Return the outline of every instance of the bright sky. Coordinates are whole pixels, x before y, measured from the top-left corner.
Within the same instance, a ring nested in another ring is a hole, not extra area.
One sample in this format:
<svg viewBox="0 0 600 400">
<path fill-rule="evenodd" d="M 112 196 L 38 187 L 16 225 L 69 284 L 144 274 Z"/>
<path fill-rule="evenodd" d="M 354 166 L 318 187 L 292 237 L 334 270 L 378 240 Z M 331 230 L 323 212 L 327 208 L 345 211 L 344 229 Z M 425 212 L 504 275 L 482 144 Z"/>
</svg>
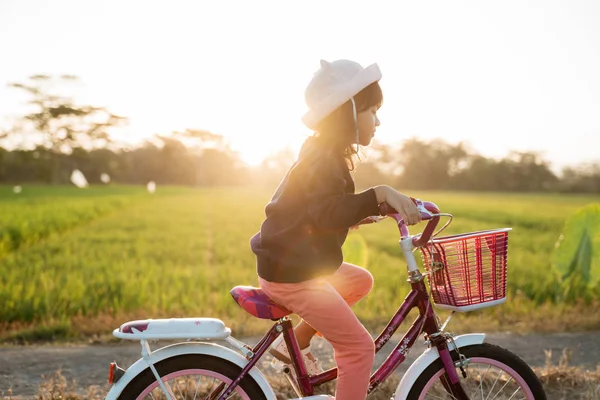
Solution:
<svg viewBox="0 0 600 400">
<path fill-rule="evenodd" d="M 398 143 L 410 137 L 442 138 L 450 142 L 466 141 L 473 149 L 487 156 L 502 157 L 510 150 L 538 150 L 556 167 L 600 160 L 600 0 L 421 1 L 232 1 L 0 0 L 0 121 L 15 113 L 26 97 L 6 87 L 7 82 L 24 81 L 30 74 L 77 74 L 84 84 L 79 99 L 129 117 L 131 123 L 121 134 L 132 143 L 150 135 L 188 128 L 207 129 L 225 136 L 247 161 L 254 163 L 269 153 L 286 146 L 296 150 L 309 132 L 299 120 L 305 111 L 304 89 L 322 59 L 350 58 L 366 66 L 377 61 L 383 73 L 384 106 L 380 111 L 381 126 L 376 135 L 381 142 Z"/>
</svg>

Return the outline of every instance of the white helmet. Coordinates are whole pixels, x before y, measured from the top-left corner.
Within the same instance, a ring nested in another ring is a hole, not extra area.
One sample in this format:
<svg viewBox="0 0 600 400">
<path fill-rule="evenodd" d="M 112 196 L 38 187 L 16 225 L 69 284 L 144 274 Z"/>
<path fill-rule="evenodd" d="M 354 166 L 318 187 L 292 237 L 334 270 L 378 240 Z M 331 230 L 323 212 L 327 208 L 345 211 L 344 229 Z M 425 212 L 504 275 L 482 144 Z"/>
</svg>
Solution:
<svg viewBox="0 0 600 400">
<path fill-rule="evenodd" d="M 318 123 L 336 109 L 348 101 L 353 100 L 354 96 L 371 84 L 381 79 L 381 73 L 377 64 L 373 64 L 365 68 L 353 61 L 341 59 L 333 62 L 328 62 L 324 60 L 320 60 L 321 68 L 315 74 L 305 90 L 305 100 L 309 110 L 302 118 L 303 123 L 311 129 L 316 129 Z"/>
</svg>

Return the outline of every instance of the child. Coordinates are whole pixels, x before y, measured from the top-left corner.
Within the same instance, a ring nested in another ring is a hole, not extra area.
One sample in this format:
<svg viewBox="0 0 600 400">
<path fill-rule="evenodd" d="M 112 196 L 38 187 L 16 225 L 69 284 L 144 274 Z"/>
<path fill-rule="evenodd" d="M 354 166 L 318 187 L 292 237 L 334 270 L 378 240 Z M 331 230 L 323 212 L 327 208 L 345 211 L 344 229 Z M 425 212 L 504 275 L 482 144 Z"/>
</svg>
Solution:
<svg viewBox="0 0 600 400">
<path fill-rule="evenodd" d="M 411 199 L 388 186 L 377 186 L 357 194 L 350 171 L 354 166 L 352 158 L 357 152 L 359 145 L 368 146 L 379 123 L 377 112 L 383 100 L 379 83 L 381 72 L 376 64 L 364 68 L 354 61 L 338 60 L 333 62 L 321 61 L 321 67 L 314 75 L 305 92 L 305 97 L 309 110 L 302 121 L 316 133 L 304 143 L 297 160 L 285 176 L 265 210 L 266 216 L 259 233 L 251 238 L 251 247 L 256 256 L 260 287 L 274 301 L 300 316 L 303 321 L 294 329 L 310 374 L 318 373 L 320 369 L 317 362 L 310 353 L 310 341 L 317 330 L 333 345 L 338 370 L 336 400 L 365 400 L 374 357 L 374 343 L 372 337 L 349 308 L 369 292 L 373 283 L 373 276 L 365 269 L 343 262 L 342 247 L 347 236 L 349 228 L 368 216 L 379 215 L 379 204 L 386 202 L 403 216 L 407 224 L 414 224 L 421 220 L 420 214 Z M 271 353 L 284 362 L 289 362 L 289 355 L 281 336 L 272 346 Z"/>
</svg>

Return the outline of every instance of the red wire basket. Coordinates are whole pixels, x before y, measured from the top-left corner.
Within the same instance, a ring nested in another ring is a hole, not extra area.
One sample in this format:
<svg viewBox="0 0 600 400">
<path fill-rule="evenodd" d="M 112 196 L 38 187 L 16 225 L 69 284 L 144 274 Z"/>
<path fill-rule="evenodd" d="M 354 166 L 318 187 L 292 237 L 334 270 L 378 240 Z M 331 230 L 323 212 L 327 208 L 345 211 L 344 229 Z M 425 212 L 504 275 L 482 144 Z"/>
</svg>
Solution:
<svg viewBox="0 0 600 400">
<path fill-rule="evenodd" d="M 437 307 L 458 311 L 469 311 L 503 303 L 506 299 L 507 254 L 508 244 L 508 233 L 512 228 L 501 229 L 473 232 L 436 238 L 420 249 L 423 257 L 424 264 L 429 273 L 429 280 L 432 298 Z"/>
</svg>

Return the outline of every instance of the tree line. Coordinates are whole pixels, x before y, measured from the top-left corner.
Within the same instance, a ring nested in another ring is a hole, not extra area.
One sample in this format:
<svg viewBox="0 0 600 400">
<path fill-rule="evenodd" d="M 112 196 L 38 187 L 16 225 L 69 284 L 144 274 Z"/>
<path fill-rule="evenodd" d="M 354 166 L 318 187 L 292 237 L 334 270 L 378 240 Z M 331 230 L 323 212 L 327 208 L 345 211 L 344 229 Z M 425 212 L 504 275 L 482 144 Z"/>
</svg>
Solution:
<svg viewBox="0 0 600 400">
<path fill-rule="evenodd" d="M 67 184 L 72 170 L 80 170 L 91 184 L 108 182 L 103 177 L 110 176 L 110 182 L 129 184 L 145 184 L 151 181 L 161 184 L 204 186 L 261 185 L 276 186 L 294 161 L 294 154 L 288 149 L 268 157 L 258 166 L 247 166 L 238 154 L 230 148 L 222 136 L 205 130 L 188 130 L 167 135 L 157 135 L 136 147 L 117 146 L 111 139 L 110 130 L 126 124 L 126 118 L 111 113 L 105 108 L 76 104 L 71 97 L 55 93 L 56 88 L 63 88 L 78 80 L 72 76 L 54 77 L 36 74 L 25 83 L 15 83 L 10 86 L 27 94 L 29 98 L 29 113 L 15 118 L 12 128 L 0 132 L 0 182 L 11 184 L 44 183 Z M 462 143 L 452 144 L 439 140 L 426 141 L 414 138 L 399 144 L 374 144 L 361 155 L 355 173 L 358 188 L 386 183 L 398 188 L 421 189 L 538 192 L 542 191 L 600 193 L 600 165 L 592 164 L 565 168 L 559 176 L 551 170 L 550 163 L 534 152 L 512 152 L 501 159 L 488 158 L 467 149 Z"/>
<path fill-rule="evenodd" d="M 267 157 L 259 166 L 247 166 L 238 154 L 225 145 L 218 147 L 190 147 L 175 136 L 158 137 L 134 148 L 112 150 L 105 148 L 90 149 L 75 148 L 68 154 L 55 152 L 42 146 L 29 150 L 8 150 L 0 148 L 0 182 L 13 184 L 38 183 L 67 184 L 72 170 L 80 170 L 91 184 L 102 183 L 102 174 L 108 175 L 112 183 L 145 184 L 151 181 L 162 184 L 201 186 L 277 185 L 294 161 L 294 154 L 289 150 Z M 499 160 L 487 158 L 477 154 L 466 153 L 460 144 L 455 145 L 438 140 L 429 142 L 411 138 L 399 146 L 379 145 L 370 154 L 362 156 L 356 167 L 355 177 L 358 188 L 386 183 L 398 188 L 430 190 L 469 190 L 486 191 L 600 193 L 600 165 L 588 165 L 564 169 L 561 176 L 556 175 L 538 154 L 527 152 L 514 152 Z M 222 143 L 222 137 L 206 132 Z"/>
</svg>

